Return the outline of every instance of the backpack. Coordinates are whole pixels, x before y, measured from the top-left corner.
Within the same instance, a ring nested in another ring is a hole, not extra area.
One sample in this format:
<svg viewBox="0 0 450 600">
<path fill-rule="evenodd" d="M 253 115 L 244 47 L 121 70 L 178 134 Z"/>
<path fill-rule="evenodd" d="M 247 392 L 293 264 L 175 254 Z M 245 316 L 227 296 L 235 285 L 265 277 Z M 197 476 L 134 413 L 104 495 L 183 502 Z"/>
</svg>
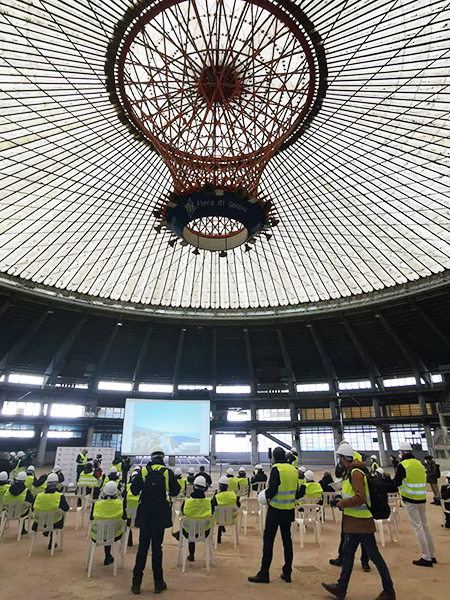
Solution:
<svg viewBox="0 0 450 600">
<path fill-rule="evenodd" d="M 166 483 L 164 473 L 166 470 L 165 468 L 157 470 L 153 469 L 149 466 L 147 474 L 145 479 L 140 501 L 141 504 L 149 505 L 156 508 L 163 506 L 165 505 L 162 503 L 167 503 L 166 496 Z"/>
<path fill-rule="evenodd" d="M 363 470 L 367 478 L 369 491 L 372 506 L 368 507 L 374 519 L 379 520 L 388 519 L 391 511 L 388 500 L 388 494 L 385 483 L 379 477 L 369 477 L 368 473 L 366 469 L 358 469 Z M 349 477 L 351 483 L 351 471 Z"/>
</svg>

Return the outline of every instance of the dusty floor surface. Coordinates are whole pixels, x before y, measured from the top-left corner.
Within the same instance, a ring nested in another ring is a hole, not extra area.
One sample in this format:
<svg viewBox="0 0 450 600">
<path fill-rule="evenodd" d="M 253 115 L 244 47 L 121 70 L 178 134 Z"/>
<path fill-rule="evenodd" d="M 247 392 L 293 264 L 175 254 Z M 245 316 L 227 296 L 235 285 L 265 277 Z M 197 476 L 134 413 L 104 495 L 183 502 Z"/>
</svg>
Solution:
<svg viewBox="0 0 450 600">
<path fill-rule="evenodd" d="M 293 582 L 288 585 L 279 578 L 282 564 L 282 545 L 278 535 L 274 551 L 270 585 L 248 583 L 247 576 L 257 573 L 261 557 L 262 538 L 251 517 L 246 537 L 241 531 L 239 547 L 234 551 L 231 535 L 225 535 L 214 556 L 215 565 L 208 574 L 205 567 L 203 546 L 199 545 L 195 563 L 187 563 L 185 574 L 175 566 L 177 543 L 166 529 L 164 547 L 164 576 L 169 588 L 160 597 L 164 599 L 200 600 L 204 599 L 229 600 L 231 593 L 234 600 L 264 599 L 322 599 L 331 598 L 320 585 L 321 581 L 334 582 L 339 574 L 339 570 L 329 565 L 328 560 L 336 556 L 339 541 L 340 523 L 327 519 L 322 531 L 322 548 L 315 544 L 312 531 L 307 531 L 304 549 L 300 548 L 297 526 L 293 524 L 294 556 Z M 2 598 L 18 600 L 94 600 L 135 598 L 130 592 L 131 576 L 136 550 L 136 531 L 135 544 L 125 556 L 124 569 L 119 569 L 117 577 L 113 577 L 113 566 L 103 567 L 103 549 L 96 550 L 91 579 L 88 579 L 84 566 L 87 549 L 86 530 L 75 531 L 75 514 L 71 510 L 66 521 L 63 553 L 57 550 L 53 559 L 47 549 L 47 541 L 42 536 L 38 537 L 32 556 L 28 558 L 29 541 L 26 535 L 18 543 L 16 524 L 11 525 L 0 542 L 0 575 Z M 419 547 L 404 508 L 402 512 L 404 531 L 401 535 L 402 545 L 386 540 L 386 546 L 381 551 L 391 571 L 399 600 L 445 600 L 449 599 L 450 551 L 450 531 L 442 528 L 442 510 L 428 503 L 427 512 L 435 543 L 438 565 L 431 569 L 412 566 L 411 561 L 420 557 Z M 351 600 L 373 600 L 381 590 L 380 579 L 375 569 L 366 574 L 361 571 L 358 553 L 347 597 Z M 141 598 L 153 597 L 153 582 L 150 565 L 144 576 Z"/>
</svg>

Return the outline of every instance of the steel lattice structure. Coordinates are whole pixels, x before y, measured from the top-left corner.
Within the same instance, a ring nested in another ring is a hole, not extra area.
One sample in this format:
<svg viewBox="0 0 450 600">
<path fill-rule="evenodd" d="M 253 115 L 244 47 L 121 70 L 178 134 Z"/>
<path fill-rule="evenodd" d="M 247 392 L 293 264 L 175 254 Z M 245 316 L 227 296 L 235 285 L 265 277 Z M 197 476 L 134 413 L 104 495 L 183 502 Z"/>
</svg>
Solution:
<svg viewBox="0 0 450 600">
<path fill-rule="evenodd" d="M 129 6 L 125 0 L 81 0 L 74 6 L 59 0 L 4 0 L 0 17 L 1 58 L 0 85 L 0 170 L 2 181 L 0 204 L 0 272 L 15 285 L 33 286 L 49 294 L 83 295 L 97 303 L 112 301 L 118 306 L 179 312 L 198 311 L 287 310 L 293 311 L 371 293 L 403 291 L 401 285 L 447 274 L 450 264 L 448 145 L 449 111 L 449 9 L 446 1 L 388 0 L 344 2 L 340 0 L 296 2 L 321 37 L 328 70 L 326 93 L 312 119 L 300 125 L 265 167 L 258 189 L 262 196 L 273 199 L 279 224 L 273 238 L 260 237 L 250 253 L 239 247 L 220 259 L 217 253 L 195 253 L 180 244 L 168 245 L 169 236 L 156 233 L 153 211 L 173 187 L 171 172 L 142 132 L 112 104 L 104 72 L 108 52 Z"/>
</svg>

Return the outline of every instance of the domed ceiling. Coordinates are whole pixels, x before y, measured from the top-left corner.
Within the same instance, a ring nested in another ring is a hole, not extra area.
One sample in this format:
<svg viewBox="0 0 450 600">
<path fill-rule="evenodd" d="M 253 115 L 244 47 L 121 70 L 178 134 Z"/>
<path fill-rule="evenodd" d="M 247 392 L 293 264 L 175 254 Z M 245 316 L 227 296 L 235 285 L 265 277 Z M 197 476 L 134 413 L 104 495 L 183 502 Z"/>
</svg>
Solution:
<svg viewBox="0 0 450 600">
<path fill-rule="evenodd" d="M 232 40 L 233 15 L 240 15 L 243 29 L 229 48 L 239 47 L 240 57 L 272 44 L 276 51 L 262 53 L 260 68 L 278 95 L 265 97 L 266 112 L 245 113 L 246 122 L 237 122 L 236 148 L 244 139 L 252 117 L 258 125 L 259 140 L 267 130 L 268 145 L 280 110 L 284 113 L 286 135 L 262 168 L 257 194 L 272 206 L 268 227 L 250 243 L 222 253 L 195 248 L 172 235 L 161 216 L 161 203 L 173 190 L 173 172 L 114 95 L 114 49 L 135 21 L 156 2 L 127 3 L 121 0 L 34 1 L 3 0 L 0 18 L 0 270 L 3 282 L 9 279 L 56 293 L 81 294 L 94 299 L 171 311 L 213 309 L 225 311 L 303 306 L 370 293 L 432 276 L 450 268 L 449 165 L 450 6 L 441 1 L 321 0 L 290 3 L 283 0 L 188 0 L 159 2 L 172 12 L 173 49 L 164 47 L 166 57 L 188 56 L 195 67 L 196 54 L 186 46 L 209 48 L 198 25 L 207 17 L 216 38 Z M 287 93 L 303 86 L 302 60 L 296 60 L 295 39 L 277 40 L 277 24 L 268 24 L 260 15 L 269 6 L 285 24 L 288 15 L 301 15 L 312 56 L 309 77 L 317 82 L 307 103 L 297 95 L 287 111 Z M 232 87 L 221 87 L 223 103 L 240 102 L 241 89 L 250 97 L 253 91 L 248 71 L 238 60 L 225 72 Z M 217 87 L 211 87 L 216 63 L 199 69 L 207 106 L 219 106 Z M 160 90 L 164 80 L 157 58 L 163 51 L 162 39 L 155 34 L 145 45 L 148 64 L 158 71 Z M 145 67 L 134 89 L 139 102 L 146 100 Z M 172 127 L 169 117 L 159 114 L 156 138 Z M 176 138 L 195 146 L 192 128 Z M 281 67 L 272 78 L 271 66 L 276 58 Z M 220 220 L 208 223 L 209 231 L 222 227 Z M 193 101 L 187 93 L 184 100 L 188 115 Z M 218 134 L 227 136 L 227 129 L 222 122 Z M 164 32 L 163 20 L 153 23 Z"/>
</svg>

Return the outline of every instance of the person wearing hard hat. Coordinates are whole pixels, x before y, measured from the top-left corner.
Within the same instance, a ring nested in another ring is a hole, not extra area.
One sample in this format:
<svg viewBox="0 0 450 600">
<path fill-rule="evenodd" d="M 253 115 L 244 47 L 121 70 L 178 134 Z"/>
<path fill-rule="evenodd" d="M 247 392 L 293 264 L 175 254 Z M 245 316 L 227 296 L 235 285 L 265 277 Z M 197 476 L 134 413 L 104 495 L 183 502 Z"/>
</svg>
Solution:
<svg viewBox="0 0 450 600">
<path fill-rule="evenodd" d="M 371 455 L 370 460 L 371 458 L 371 463 L 370 470 L 372 475 L 374 476 L 376 472 L 377 469 L 381 467 L 380 466 L 377 461 L 378 460 L 376 455 Z"/>
<path fill-rule="evenodd" d="M 90 520 L 94 521 L 106 520 L 127 521 L 127 515 L 125 501 L 118 498 L 119 493 L 117 485 L 115 481 L 109 481 L 105 486 L 103 490 L 103 497 L 92 505 Z M 120 523 L 116 523 L 114 533 L 114 542 L 120 541 L 124 532 L 124 526 Z M 114 559 L 111 553 L 111 546 L 104 546 L 104 551 L 105 555 L 104 564 L 106 566 L 113 563 Z M 91 525 L 91 539 L 95 542 L 97 538 L 97 525 Z"/>
<path fill-rule="evenodd" d="M 29 506 L 23 508 L 24 509 L 21 514 L 22 517 L 28 515 L 33 501 L 33 496 L 30 491 L 25 486 L 26 475 L 25 471 L 21 471 L 16 476 L 13 482 L 3 496 L 3 507 L 13 503 L 29 503 Z M 25 523 L 23 525 L 22 534 L 26 534 Z"/>
<path fill-rule="evenodd" d="M 446 479 L 444 484 L 441 486 L 441 490 L 440 495 L 444 503 L 444 507 L 447 512 L 445 514 L 445 522 L 442 526 L 450 530 L 450 471 L 442 473 L 442 474 Z M 0 472 L 0 477 L 2 475 Z"/>
<path fill-rule="evenodd" d="M 276 447 L 273 451 L 274 464 L 271 470 L 267 489 L 260 493 L 263 501 L 268 502 L 268 507 L 263 540 L 263 555 L 260 570 L 256 575 L 248 578 L 249 582 L 260 583 L 270 583 L 269 571 L 273 555 L 273 547 L 278 528 L 280 528 L 281 535 L 283 543 L 285 563 L 283 567 L 281 577 L 285 582 L 290 583 L 291 579 L 293 556 L 293 551 L 291 533 L 291 524 L 295 518 L 294 512 L 298 490 L 298 473 L 296 468 L 286 462 L 286 452 L 280 447 Z"/>
<path fill-rule="evenodd" d="M 297 498 L 315 498 L 322 499 L 323 490 L 319 483 L 314 482 L 314 474 L 312 470 L 307 470 L 304 474 L 305 478 L 305 482 L 300 486 Z"/>
<path fill-rule="evenodd" d="M 385 472 L 382 467 L 378 467 L 375 472 L 375 476 L 382 482 L 385 489 L 386 493 L 398 493 L 398 488 L 395 483 L 392 479 L 389 473 Z"/>
<path fill-rule="evenodd" d="M 14 456 L 12 474 L 13 478 L 15 478 L 17 474 L 23 471 L 24 472 L 26 471 L 26 467 L 30 465 L 30 460 L 26 461 L 25 458 L 25 454 L 23 451 L 19 451 L 15 457 Z"/>
<path fill-rule="evenodd" d="M 111 465 L 110 466 L 110 472 L 113 467 L 117 470 L 115 471 L 120 474 L 120 478 L 122 478 L 122 457 L 117 453 Z"/>
<path fill-rule="evenodd" d="M 0 500 L 3 501 L 4 494 L 8 491 L 10 487 L 8 474 L 6 471 L 2 471 L 1 473 L 0 471 Z"/>
<path fill-rule="evenodd" d="M 234 469 L 230 467 L 230 468 L 227 469 L 226 476 L 227 476 L 229 481 L 228 484 L 228 491 L 233 491 L 237 493 L 239 486 L 238 478 L 234 476 Z"/>
<path fill-rule="evenodd" d="M 221 506 L 228 506 L 235 507 L 235 511 L 233 511 L 232 520 L 233 518 L 233 524 L 236 522 L 238 513 L 236 509 L 240 507 L 240 502 L 239 498 L 234 491 L 228 491 L 229 480 L 226 476 L 222 476 L 219 480 L 219 491 L 214 496 L 211 501 L 212 511 L 216 524 L 217 522 L 217 514 L 216 507 Z M 225 526 L 220 526 L 218 533 L 218 543 L 221 543 L 221 537 L 225 530 Z"/>
<path fill-rule="evenodd" d="M 34 478 L 31 489 L 33 496 L 37 496 L 37 495 L 42 493 L 45 491 L 47 483 L 47 474 L 44 474 L 37 478 L 35 474 L 34 473 Z"/>
<path fill-rule="evenodd" d="M 111 481 L 115 482 L 119 490 L 120 491 L 121 491 L 122 483 L 121 473 L 119 472 L 115 466 L 111 466 L 108 475 L 104 475 L 100 486 L 102 490 L 104 489 L 105 485 Z"/>
<path fill-rule="evenodd" d="M 180 486 L 180 492 L 179 496 L 183 498 L 186 494 L 186 488 L 187 482 L 186 478 L 183 478 L 182 471 L 181 467 L 177 467 L 174 472 L 176 480 Z"/>
<path fill-rule="evenodd" d="M 172 470 L 165 467 L 163 449 L 159 446 L 152 449 L 151 460 L 147 466 L 134 476 L 131 482 L 130 491 L 135 496 L 141 494 L 135 522 L 136 527 L 140 529 L 139 543 L 133 575 L 131 591 L 135 594 L 139 594 L 141 586 L 149 548 L 151 543 L 152 551 L 152 566 L 154 582 L 154 593 L 162 593 L 167 587 L 163 577 L 162 558 L 162 546 L 165 528 L 172 527 L 172 511 L 170 498 L 176 497 L 180 492 L 180 487 Z"/>
<path fill-rule="evenodd" d="M 56 464 L 53 468 L 52 472 L 57 474 L 58 480 L 57 491 L 61 492 L 63 491 L 65 478 L 61 468 L 60 466 Z"/>
<path fill-rule="evenodd" d="M 244 491 L 248 496 L 249 490 L 249 479 L 246 474 L 246 471 L 244 467 L 240 467 L 238 471 L 238 487 L 240 492 Z"/>
<path fill-rule="evenodd" d="M 290 451 L 286 456 L 286 461 L 293 466 L 297 468 L 298 468 L 298 452 L 296 448 L 292 447 Z"/>
<path fill-rule="evenodd" d="M 200 476 L 200 475 L 204 477 L 206 481 L 208 487 L 210 487 L 212 483 L 212 479 L 210 475 L 207 473 L 204 465 L 202 465 L 199 467 L 199 471 L 195 476 L 195 477 Z"/>
<path fill-rule="evenodd" d="M 260 463 L 255 466 L 255 472 L 251 479 L 252 490 L 257 492 L 258 488 L 258 484 L 267 482 L 267 476 L 264 472 L 263 467 Z"/>
<path fill-rule="evenodd" d="M 81 474 L 84 470 L 88 462 L 88 452 L 86 448 L 85 448 L 77 455 L 76 460 L 77 469 L 76 482 L 78 483 L 79 478 Z"/>
<path fill-rule="evenodd" d="M 79 475 L 77 481 L 77 487 L 86 486 L 87 488 L 87 493 L 91 493 L 91 488 L 94 488 L 94 499 L 97 499 L 99 495 L 99 481 L 94 475 L 94 471 L 92 463 L 87 463 L 83 471 Z M 96 490 L 98 494 L 95 494 Z"/>
<path fill-rule="evenodd" d="M 430 504 L 441 506 L 441 501 L 438 484 L 438 481 L 441 475 L 439 466 L 431 455 L 424 456 L 424 463 L 426 471 L 426 481 L 428 485 L 429 483 L 433 493 L 433 500 Z"/>
<path fill-rule="evenodd" d="M 190 498 L 187 498 L 183 503 L 181 507 L 181 512 L 185 518 L 202 520 L 212 517 L 212 501 L 208 498 L 206 496 L 207 485 L 206 480 L 203 476 L 197 476 L 194 482 L 194 488 Z M 189 550 L 189 554 L 187 560 L 191 562 L 195 561 L 195 543 L 189 542 L 188 546 Z M 188 529 L 184 525 L 182 532 L 185 537 L 188 537 Z M 205 533 L 206 537 L 208 537 L 210 533 L 210 526 L 207 526 Z M 176 538 L 175 539 L 179 540 L 180 530 L 172 535 Z M 233 493 L 235 497 L 237 495 Z"/>
<path fill-rule="evenodd" d="M 298 469 L 298 473 L 299 485 L 300 486 L 306 483 L 305 478 L 306 467 L 302 466 L 301 465 Z"/>
<path fill-rule="evenodd" d="M 25 487 L 30 490 L 31 490 L 34 483 L 35 477 L 35 467 L 31 464 L 26 470 L 26 474 Z"/>
<path fill-rule="evenodd" d="M 415 459 L 412 450 L 411 444 L 407 442 L 401 442 L 399 448 L 401 461 L 397 467 L 394 482 L 397 485 L 413 528 L 415 532 L 421 548 L 422 554 L 421 558 L 412 562 L 417 566 L 432 567 L 437 562 L 434 553 L 434 545 L 432 535 L 427 522 L 426 507 L 426 472 L 424 467 L 421 462 Z"/>
<path fill-rule="evenodd" d="M 35 517 L 32 527 L 33 532 L 37 530 L 39 513 L 44 512 L 57 511 L 59 510 L 67 512 L 70 508 L 63 494 L 57 491 L 57 487 L 59 482 L 57 474 L 52 472 L 46 477 L 46 485 L 44 493 L 39 494 L 34 498 L 33 505 L 33 510 Z M 53 527 L 55 529 L 62 529 L 64 525 L 64 517 L 60 514 L 55 515 Z M 48 549 L 51 550 L 52 540 L 52 533 L 50 533 L 50 537 L 48 545 Z M 49 534 L 48 530 L 42 534 L 47 537 Z"/>
<path fill-rule="evenodd" d="M 195 471 L 194 467 L 190 467 L 188 468 L 187 479 L 187 484 L 192 485 L 193 485 L 195 478 Z"/>
<path fill-rule="evenodd" d="M 371 503 L 368 482 L 368 472 L 364 465 L 361 461 L 354 459 L 354 449 L 348 443 L 340 444 L 336 452 L 339 460 L 344 468 L 345 475 L 342 484 L 342 497 L 336 505 L 343 511 L 343 530 L 345 537 L 342 558 L 342 569 L 338 582 L 332 584 L 322 583 L 323 587 L 332 595 L 341 600 L 345 599 L 353 567 L 355 554 L 359 543 L 366 550 L 368 557 L 375 565 L 380 575 L 383 587 L 383 591 L 377 596 L 376 600 L 395 600 L 396 596 L 392 580 L 387 566 L 378 549 L 375 538 L 375 524 L 370 509 Z"/>
<path fill-rule="evenodd" d="M 135 495 L 131 492 L 131 482 L 125 486 L 123 494 L 127 511 L 127 526 L 131 526 L 132 516 L 130 509 L 137 509 L 139 502 L 139 494 Z M 133 545 L 133 538 L 132 531 L 130 528 L 129 536 L 126 544 L 130 547 L 134 546 Z M 140 474 L 140 468 L 136 467 L 132 472 L 131 479 L 139 474 Z"/>
</svg>

